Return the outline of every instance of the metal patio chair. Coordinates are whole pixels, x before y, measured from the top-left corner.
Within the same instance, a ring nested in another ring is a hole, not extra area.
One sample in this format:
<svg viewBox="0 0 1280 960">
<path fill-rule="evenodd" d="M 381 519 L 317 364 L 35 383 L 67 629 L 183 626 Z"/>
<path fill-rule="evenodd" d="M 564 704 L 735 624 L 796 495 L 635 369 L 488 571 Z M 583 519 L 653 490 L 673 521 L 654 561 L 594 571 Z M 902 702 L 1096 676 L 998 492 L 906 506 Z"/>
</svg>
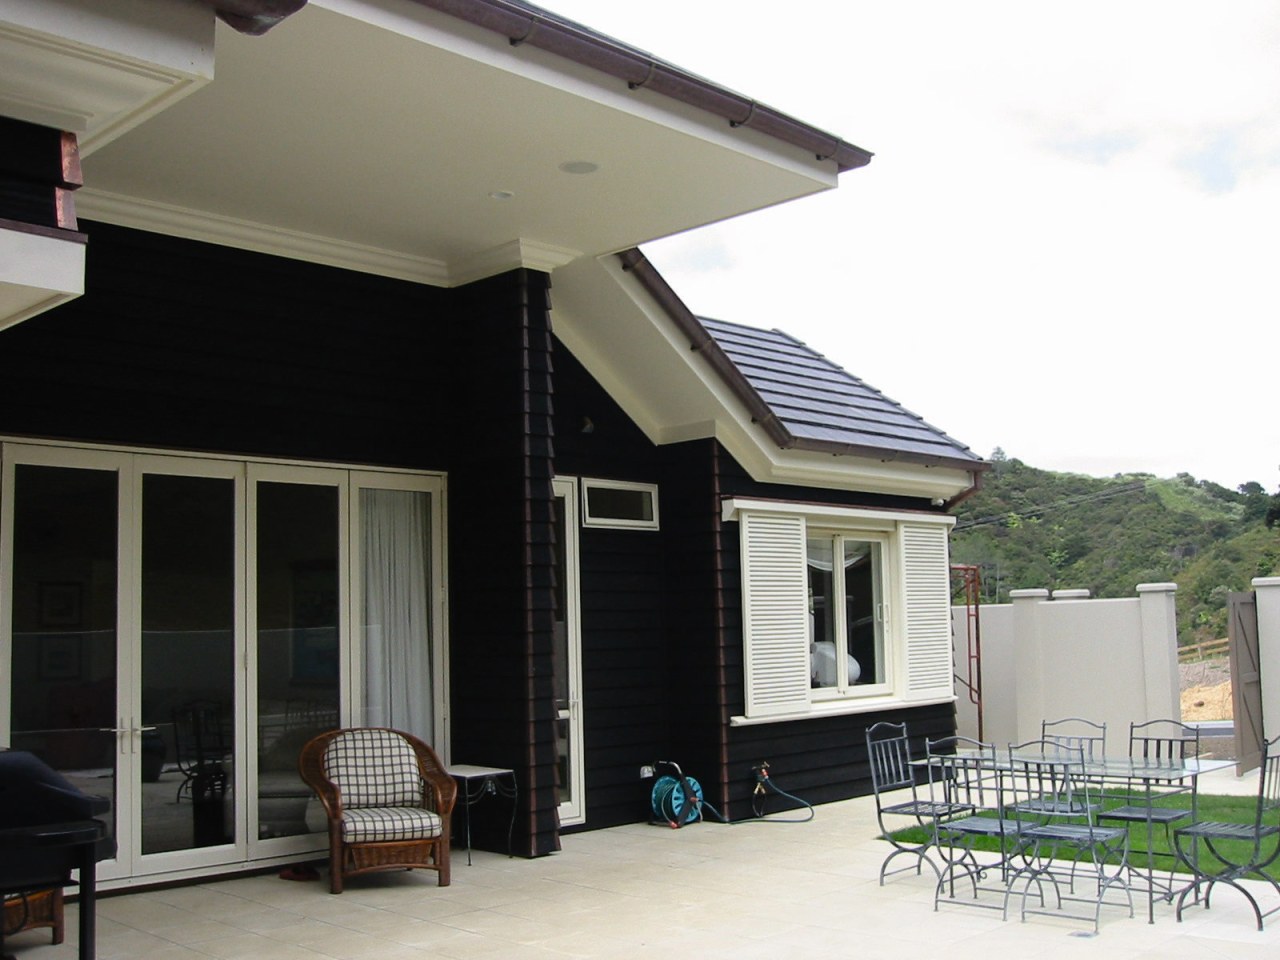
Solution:
<svg viewBox="0 0 1280 960">
<path fill-rule="evenodd" d="M 1042 720 L 1041 729 L 1041 740 L 1065 747 L 1068 755 L 1077 748 L 1081 750 L 1085 761 L 1101 760 L 1105 755 L 1107 725 L 1076 717 L 1069 717 L 1057 720 Z"/>
<path fill-rule="evenodd" d="M 1163 892 L 1168 897 L 1172 895 L 1174 872 L 1177 860 L 1173 844 L 1173 824 L 1192 818 L 1191 806 L 1173 805 L 1163 802 L 1170 794 L 1183 795 L 1187 791 L 1184 787 L 1152 795 L 1148 783 L 1136 775 L 1129 785 L 1127 798 L 1121 806 L 1101 811 L 1098 819 L 1149 825 L 1146 846 L 1143 850 L 1130 850 L 1131 855 L 1145 855 L 1148 859 L 1159 856 L 1171 859 L 1168 885 Z M 1140 767 L 1142 763 L 1161 764 L 1181 764 L 1200 755 L 1200 730 L 1176 720 L 1162 719 L 1130 724 L 1129 759 Z M 1169 853 L 1161 853 L 1152 849 L 1153 832 L 1155 825 L 1163 828 Z M 1131 864 L 1130 869 L 1137 875 L 1138 871 Z"/>
<path fill-rule="evenodd" d="M 905 723 L 897 724 L 882 721 L 869 728 L 865 734 L 878 822 L 882 835 L 894 848 L 881 864 L 878 881 L 883 885 L 886 877 L 910 869 L 910 865 L 888 872 L 889 863 L 899 856 L 915 857 L 916 874 L 922 873 L 922 866 L 927 863 L 940 880 L 942 872 L 927 854 L 934 843 L 933 823 L 937 818 L 951 816 L 963 811 L 963 807 L 920 797 L 917 785 L 917 769 L 913 764 Z M 894 837 L 885 820 L 886 816 L 910 818 L 926 833 L 926 838 L 919 842 L 904 841 Z M 910 790 L 910 799 L 885 804 L 883 795 L 900 790 Z"/>
<path fill-rule="evenodd" d="M 1280 855 L 1280 735 L 1264 744 L 1254 818 L 1251 823 L 1235 823 L 1200 821 L 1175 830 L 1175 849 L 1179 859 L 1194 873 L 1195 881 L 1183 890 L 1177 901 L 1176 916 L 1180 922 L 1186 896 L 1205 884 L 1203 904 L 1208 910 L 1213 887 L 1220 882 L 1240 892 L 1253 909 L 1259 931 L 1263 930 L 1264 918 L 1280 910 L 1280 903 L 1266 911 L 1262 911 L 1252 892 L 1238 881 L 1248 878 L 1265 882 L 1280 896 L 1280 884 L 1265 871 Z M 1200 841 L 1221 864 L 1221 869 L 1209 869 L 1196 846 Z"/>
<path fill-rule="evenodd" d="M 988 873 L 998 869 L 1002 883 L 996 892 L 1003 894 L 1009 868 L 1008 857 L 1016 842 L 1018 823 L 1004 814 L 1004 772 L 999 768 L 995 746 L 960 736 L 926 741 L 931 798 L 947 807 L 962 811 L 934 820 L 934 842 L 942 866 L 934 900 L 936 911 L 944 894 L 957 903 L 1001 910 L 1002 904 L 980 902 L 979 896 Z M 994 859 L 978 857 L 978 848 L 984 840 L 994 840 L 999 845 Z M 957 883 L 972 889 L 972 901 L 958 900 L 956 894 Z"/>
<path fill-rule="evenodd" d="M 1018 885 L 1022 885 L 1021 919 L 1032 913 L 1061 915 L 1063 902 L 1093 903 L 1093 917 L 1069 915 L 1092 920 L 1095 934 L 1099 928 L 1102 905 L 1117 903 L 1106 899 L 1109 890 L 1123 890 L 1131 918 L 1134 914 L 1132 892 L 1127 879 L 1128 828 L 1099 826 L 1095 816 L 1098 805 L 1095 784 L 1087 777 L 1083 747 L 1068 747 L 1059 742 L 1042 740 L 1009 746 L 1009 754 L 1011 810 L 1017 823 L 1015 858 L 1022 862 L 1009 873 L 1002 913 L 1007 918 L 1008 903 Z M 1086 874 L 1097 892 L 1092 897 L 1076 896 L 1076 878 Z M 1052 889 L 1057 909 L 1051 912 L 1044 903 L 1046 886 Z M 1033 885 L 1041 901 L 1041 909 L 1027 909 Z M 1065 853 L 1070 867 L 1056 861 Z"/>
</svg>

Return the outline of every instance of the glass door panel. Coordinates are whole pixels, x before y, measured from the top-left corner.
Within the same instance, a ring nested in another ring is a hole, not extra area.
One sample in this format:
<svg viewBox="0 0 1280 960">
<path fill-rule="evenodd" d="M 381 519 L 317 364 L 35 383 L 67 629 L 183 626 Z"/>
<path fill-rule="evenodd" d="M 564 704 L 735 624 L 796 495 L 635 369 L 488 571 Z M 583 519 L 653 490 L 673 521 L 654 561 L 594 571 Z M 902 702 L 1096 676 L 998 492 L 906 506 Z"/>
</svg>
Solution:
<svg viewBox="0 0 1280 960">
<path fill-rule="evenodd" d="M 115 471 L 17 463 L 13 475 L 12 617 L 11 676 L 22 680 L 10 685 L 10 747 L 34 753 L 86 792 L 110 798 L 113 811 L 103 818 L 116 837 L 118 750 L 131 736 L 117 701 L 118 646 L 117 623 L 119 477 Z"/>
<path fill-rule="evenodd" d="M 146 474 L 142 477 L 141 590 L 141 758 L 139 766 L 141 807 L 141 853 L 145 855 L 229 844 L 236 840 L 234 801 L 236 680 L 236 484 L 232 478 Z"/>
<path fill-rule="evenodd" d="M 339 624 L 343 611 L 341 583 L 340 500 L 338 486 L 260 480 L 256 485 L 255 582 L 256 602 L 257 838 L 261 840 L 300 835 L 325 829 L 323 818 L 308 825 L 307 807 L 311 792 L 298 776 L 297 761 L 301 746 L 316 733 L 338 726 L 341 705 Z"/>
</svg>

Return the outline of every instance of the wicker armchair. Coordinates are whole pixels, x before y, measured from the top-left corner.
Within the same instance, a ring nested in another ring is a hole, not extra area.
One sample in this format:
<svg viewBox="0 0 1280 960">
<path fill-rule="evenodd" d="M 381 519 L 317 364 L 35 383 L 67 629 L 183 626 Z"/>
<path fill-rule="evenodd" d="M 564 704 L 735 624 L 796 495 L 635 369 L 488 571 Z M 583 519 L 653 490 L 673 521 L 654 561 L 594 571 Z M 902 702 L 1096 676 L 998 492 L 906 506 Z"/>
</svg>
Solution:
<svg viewBox="0 0 1280 960">
<path fill-rule="evenodd" d="M 350 728 L 327 731 L 306 742 L 299 756 L 301 778 L 317 793 L 324 807 L 329 825 L 331 893 L 341 894 L 345 878 L 369 872 L 399 869 L 427 868 L 437 870 L 439 886 L 450 884 L 450 819 L 458 788 L 430 747 L 412 735 L 387 728 Z"/>
</svg>

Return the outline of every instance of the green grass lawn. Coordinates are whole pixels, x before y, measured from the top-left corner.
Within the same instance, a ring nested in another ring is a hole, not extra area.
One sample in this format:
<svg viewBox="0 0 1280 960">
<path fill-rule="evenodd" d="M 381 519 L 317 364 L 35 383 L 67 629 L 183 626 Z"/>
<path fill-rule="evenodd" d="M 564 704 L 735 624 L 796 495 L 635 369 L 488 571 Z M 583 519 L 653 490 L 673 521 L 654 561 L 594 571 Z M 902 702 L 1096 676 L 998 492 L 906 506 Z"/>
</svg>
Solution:
<svg viewBox="0 0 1280 960">
<path fill-rule="evenodd" d="M 1197 798 L 1197 816 L 1201 820 L 1252 824 L 1256 815 L 1257 796 L 1201 795 Z M 1177 872 L 1188 872 L 1166 843 L 1164 827 L 1157 825 L 1153 828 L 1152 847 L 1157 856 L 1156 866 L 1167 870 L 1172 864 Z M 1129 824 L 1130 838 L 1130 862 L 1136 866 L 1144 863 L 1148 829 L 1144 823 Z M 1248 858 L 1252 851 L 1252 843 L 1230 842 L 1221 844 L 1219 848 L 1231 858 Z M 922 842 L 930 837 L 930 831 L 919 827 L 895 831 L 894 836 L 908 842 Z M 1201 845 L 1199 859 L 1202 869 L 1213 873 L 1223 865 Z M 1157 806 L 1188 807 L 1191 799 L 1186 794 L 1157 799 Z M 973 843 L 976 850 L 994 852 L 999 850 L 999 840 L 979 838 Z M 1109 791 L 1105 808 L 1124 805 L 1126 800 Z M 1265 872 L 1280 881 L 1280 857 Z M 1144 796 L 1140 791 L 1132 794 L 1135 801 L 1141 802 Z M 1278 839 L 1272 836 L 1263 842 L 1274 845 Z M 1102 821 L 1105 826 L 1119 825 L 1118 821 Z M 1189 819 L 1175 824 L 1175 828 L 1190 823 Z"/>
</svg>

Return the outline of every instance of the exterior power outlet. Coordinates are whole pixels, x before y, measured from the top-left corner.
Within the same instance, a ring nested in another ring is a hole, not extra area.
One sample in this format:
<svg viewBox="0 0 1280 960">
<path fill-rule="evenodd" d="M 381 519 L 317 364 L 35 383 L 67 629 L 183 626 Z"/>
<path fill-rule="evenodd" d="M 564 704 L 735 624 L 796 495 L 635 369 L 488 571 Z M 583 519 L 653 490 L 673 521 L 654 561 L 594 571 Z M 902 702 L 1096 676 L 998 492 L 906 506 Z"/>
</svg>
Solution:
<svg viewBox="0 0 1280 960">
<path fill-rule="evenodd" d="M 654 777 L 655 773 L 654 767 L 649 765 L 645 765 L 640 767 L 640 779 L 650 779 Z"/>
</svg>

